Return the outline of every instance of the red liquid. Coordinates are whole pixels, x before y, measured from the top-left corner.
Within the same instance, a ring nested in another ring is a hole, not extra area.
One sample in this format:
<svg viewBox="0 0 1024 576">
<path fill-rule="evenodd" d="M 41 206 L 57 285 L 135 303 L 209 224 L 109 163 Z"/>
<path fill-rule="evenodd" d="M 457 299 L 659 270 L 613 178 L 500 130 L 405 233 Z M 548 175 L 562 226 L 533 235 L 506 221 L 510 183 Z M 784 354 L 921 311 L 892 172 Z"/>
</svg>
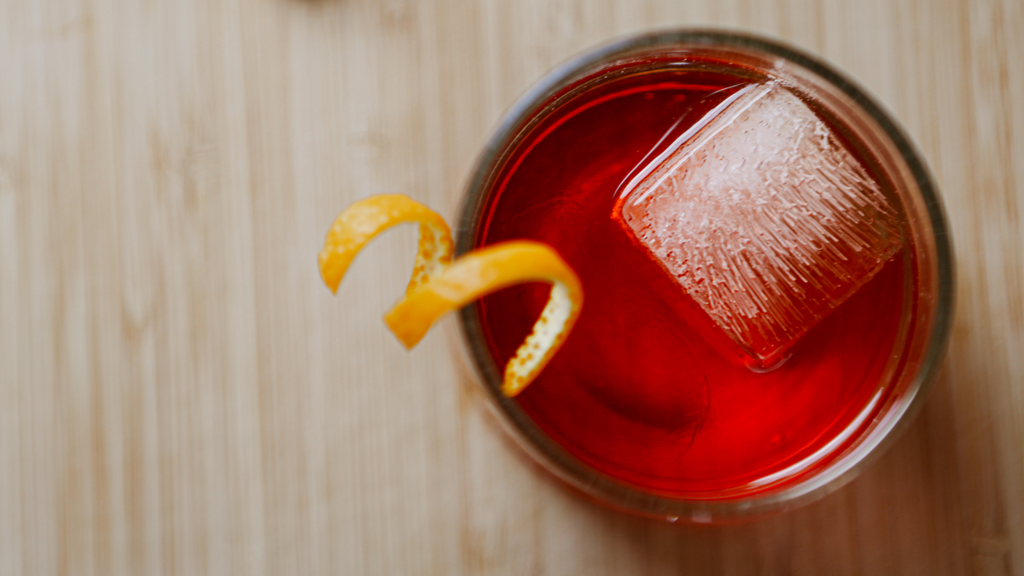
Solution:
<svg viewBox="0 0 1024 576">
<path fill-rule="evenodd" d="M 611 215 L 618 187 L 679 118 L 682 130 L 746 82 L 728 73 L 677 69 L 624 77 L 583 93 L 546 118 L 517 146 L 490 191 L 477 242 L 478 246 L 516 238 L 533 238 L 553 246 L 578 273 L 586 294 L 582 314 L 569 339 L 536 381 L 516 399 L 538 426 L 583 462 L 609 475 L 653 491 L 688 497 L 727 497 L 775 488 L 820 468 L 857 437 L 857 431 L 876 416 L 888 392 L 889 359 L 900 354 L 903 343 L 905 250 L 884 266 L 880 273 L 800 340 L 785 363 L 768 373 L 749 369 L 750 362 Z M 549 287 L 539 284 L 514 287 L 487 297 L 478 304 L 485 338 L 496 362 L 503 367 L 530 330 L 547 298 Z"/>
</svg>

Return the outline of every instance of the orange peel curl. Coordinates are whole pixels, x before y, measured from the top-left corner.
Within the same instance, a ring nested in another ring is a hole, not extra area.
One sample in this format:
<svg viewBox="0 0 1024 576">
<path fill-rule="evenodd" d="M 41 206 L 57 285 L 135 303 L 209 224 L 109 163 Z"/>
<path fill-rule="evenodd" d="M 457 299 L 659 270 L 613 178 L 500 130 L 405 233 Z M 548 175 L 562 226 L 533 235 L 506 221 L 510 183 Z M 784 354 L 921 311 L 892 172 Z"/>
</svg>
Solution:
<svg viewBox="0 0 1024 576">
<path fill-rule="evenodd" d="M 449 227 L 442 217 L 427 207 L 403 195 L 392 194 L 373 196 L 356 202 L 343 211 L 335 220 L 325 240 L 325 245 L 319 256 L 319 268 L 325 284 L 335 294 L 354 257 L 375 237 L 391 227 L 406 223 L 419 223 L 419 245 L 411 279 L 407 287 L 407 293 L 412 291 L 451 263 L 454 252 L 454 247 Z"/>
<path fill-rule="evenodd" d="M 398 338 L 409 348 L 414 347 L 439 317 L 446 313 L 460 308 L 492 292 L 517 284 L 531 282 L 546 282 L 552 284 L 550 297 L 532 331 L 506 366 L 502 388 L 505 396 L 514 397 L 533 381 L 563 343 L 579 315 L 583 299 L 582 287 L 576 274 L 553 249 L 541 243 L 530 241 L 510 241 L 475 250 L 459 258 L 449 267 L 416 290 L 410 293 L 385 316 L 385 321 Z"/>
<path fill-rule="evenodd" d="M 385 323 L 407 348 L 413 348 L 441 315 L 463 307 L 488 294 L 516 284 L 532 282 L 546 282 L 552 285 L 550 297 L 532 331 L 506 366 L 501 390 L 509 397 L 516 395 L 532 382 L 561 346 L 578 318 L 583 302 L 582 286 L 574 271 L 552 248 L 539 242 L 520 240 L 501 243 L 474 250 L 452 261 L 454 250 L 449 227 L 439 215 L 425 206 L 402 195 L 379 195 L 356 202 L 339 215 L 329 231 L 319 258 L 319 267 L 325 284 L 335 293 L 356 254 L 377 235 L 394 226 L 405 223 L 418 223 L 420 227 L 419 247 L 412 276 L 403 299 L 385 317 Z"/>
</svg>

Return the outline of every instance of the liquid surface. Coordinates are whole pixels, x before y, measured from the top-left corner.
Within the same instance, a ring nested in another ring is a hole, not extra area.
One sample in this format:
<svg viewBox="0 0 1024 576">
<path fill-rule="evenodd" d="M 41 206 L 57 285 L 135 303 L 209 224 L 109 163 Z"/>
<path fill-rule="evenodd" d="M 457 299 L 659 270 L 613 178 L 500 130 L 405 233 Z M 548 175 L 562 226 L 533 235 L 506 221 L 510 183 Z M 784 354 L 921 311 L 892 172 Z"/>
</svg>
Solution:
<svg viewBox="0 0 1024 576">
<path fill-rule="evenodd" d="M 879 385 L 896 342 L 904 311 L 904 252 L 899 253 L 849 299 L 808 332 L 789 351 L 788 359 L 770 371 L 751 369 L 751 361 L 612 216 L 619 186 L 677 122 L 684 129 L 744 84 L 727 73 L 675 69 L 625 77 L 579 95 L 536 126 L 508 160 L 489 195 L 477 241 L 478 246 L 516 238 L 534 238 L 553 246 L 578 273 L 586 295 L 581 317 L 562 349 L 517 402 L 542 430 L 583 462 L 609 475 L 653 491 L 691 497 L 727 497 L 776 487 L 822 466 L 854 438 L 883 402 L 888 389 Z M 487 344 L 498 365 L 504 365 L 529 331 L 548 297 L 548 286 L 521 285 L 491 295 L 477 304 Z"/>
</svg>

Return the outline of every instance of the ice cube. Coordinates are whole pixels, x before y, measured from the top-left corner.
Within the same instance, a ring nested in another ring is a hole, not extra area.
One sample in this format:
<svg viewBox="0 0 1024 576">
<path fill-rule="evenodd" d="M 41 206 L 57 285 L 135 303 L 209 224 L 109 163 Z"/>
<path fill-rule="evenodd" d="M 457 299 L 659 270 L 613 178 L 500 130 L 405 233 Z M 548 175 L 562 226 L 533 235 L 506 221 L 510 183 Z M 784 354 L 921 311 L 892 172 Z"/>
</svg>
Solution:
<svg viewBox="0 0 1024 576">
<path fill-rule="evenodd" d="M 901 246 L 897 212 L 875 181 L 823 121 L 791 90 L 775 82 L 744 86 L 712 110 L 639 171 L 622 190 L 616 207 L 628 229 L 728 335 L 765 365 L 781 357 L 787 348 L 879 271 Z"/>
</svg>

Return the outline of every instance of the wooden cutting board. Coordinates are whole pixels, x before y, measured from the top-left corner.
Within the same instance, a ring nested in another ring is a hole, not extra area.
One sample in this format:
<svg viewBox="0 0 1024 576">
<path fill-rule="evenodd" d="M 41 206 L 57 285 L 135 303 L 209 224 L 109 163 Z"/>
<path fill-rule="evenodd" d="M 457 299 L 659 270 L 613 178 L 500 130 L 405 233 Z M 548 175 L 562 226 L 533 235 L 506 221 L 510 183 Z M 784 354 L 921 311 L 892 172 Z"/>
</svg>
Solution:
<svg viewBox="0 0 1024 576">
<path fill-rule="evenodd" d="M 0 575 L 568 574 L 1024 575 L 1024 3 L 1019 0 L 478 0 L 0 0 Z M 777 37 L 821 55 L 857 79 L 899 118 L 927 157 L 943 191 L 958 257 L 959 310 L 945 370 L 920 417 L 886 455 L 848 486 L 805 509 L 745 525 L 698 529 L 659 524 L 607 511 L 565 492 L 506 441 L 456 357 L 451 319 L 409 354 L 386 332 L 379 317 L 400 294 L 412 263 L 413 229 L 389 234 L 359 259 L 336 299 L 319 282 L 314 257 L 336 212 L 370 193 L 405 192 L 452 217 L 471 162 L 506 107 L 544 72 L 576 52 L 619 35 L 655 27 L 695 25 L 736 27 Z"/>
</svg>

